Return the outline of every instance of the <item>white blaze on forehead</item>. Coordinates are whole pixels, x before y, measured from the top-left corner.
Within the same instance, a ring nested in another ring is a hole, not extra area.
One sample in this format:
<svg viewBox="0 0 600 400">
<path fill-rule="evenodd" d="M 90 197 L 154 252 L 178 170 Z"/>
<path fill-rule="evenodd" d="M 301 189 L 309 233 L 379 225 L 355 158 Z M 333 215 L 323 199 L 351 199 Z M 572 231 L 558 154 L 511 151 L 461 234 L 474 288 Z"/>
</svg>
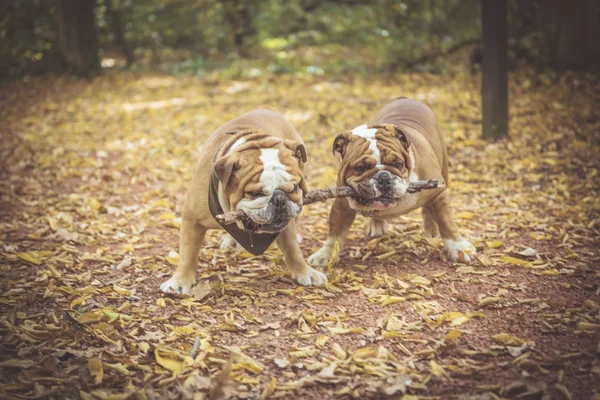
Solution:
<svg viewBox="0 0 600 400">
<path fill-rule="evenodd" d="M 369 129 L 366 124 L 364 124 L 357 127 L 352 130 L 352 134 L 355 136 L 361 137 L 365 139 L 369 142 L 369 148 L 372 152 L 374 157 L 376 160 L 376 167 L 380 170 L 384 169 L 384 165 L 382 165 L 381 160 L 381 156 L 380 151 L 377 145 L 377 140 L 374 138 L 377 131 L 376 127 Z"/>
<path fill-rule="evenodd" d="M 263 164 L 263 172 L 262 172 L 259 180 L 263 186 L 263 191 L 270 195 L 278 188 L 282 186 L 291 179 L 291 175 L 287 171 L 287 167 L 281 163 L 278 156 L 279 154 L 279 149 L 261 149 L 260 159 Z"/>
<path fill-rule="evenodd" d="M 239 139 L 231 145 L 229 149 L 227 150 L 227 154 L 231 153 L 234 149 L 243 144 L 247 141 L 246 140 L 245 138 L 241 138 Z"/>
</svg>

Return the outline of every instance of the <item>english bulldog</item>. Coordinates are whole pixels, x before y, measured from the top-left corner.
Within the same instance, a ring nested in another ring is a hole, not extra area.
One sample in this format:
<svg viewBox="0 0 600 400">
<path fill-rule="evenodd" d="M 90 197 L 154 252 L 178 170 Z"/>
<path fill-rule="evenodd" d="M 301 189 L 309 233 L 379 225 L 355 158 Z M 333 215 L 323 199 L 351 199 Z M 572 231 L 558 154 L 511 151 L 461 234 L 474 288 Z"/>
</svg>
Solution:
<svg viewBox="0 0 600 400">
<path fill-rule="evenodd" d="M 351 186 L 361 196 L 357 198 L 336 198 L 330 211 L 328 236 L 322 248 L 308 258 L 310 265 L 322 267 L 328 264 L 337 240 L 340 253 L 343 248 L 345 239 L 357 213 L 372 216 L 367 238 L 383 236 L 387 231 L 387 221 L 421 207 L 425 232 L 430 236 L 441 234 L 449 259 L 453 261 L 471 262 L 476 251 L 473 245 L 460 234 L 451 216 L 450 201 L 447 189 L 448 181 L 448 157 L 444 139 L 438 127 L 433 111 L 423 103 L 401 97 L 393 101 L 378 112 L 371 125 L 361 125 L 336 137 L 332 152 L 341 154 L 341 162 L 337 177 L 337 186 Z M 438 189 L 410 193 L 406 193 L 409 182 L 443 178 L 447 185 Z"/>
<path fill-rule="evenodd" d="M 218 128 L 203 146 L 193 179 L 185 197 L 180 230 L 179 257 L 178 267 L 172 277 L 161 285 L 161 291 L 188 294 L 195 283 L 199 250 L 207 230 L 221 228 L 227 230 L 235 240 L 253 254 L 262 254 L 275 239 L 283 253 L 286 265 L 295 281 L 304 286 L 321 285 L 327 280 L 326 275 L 308 265 L 304 259 L 297 240 L 295 220 L 302 208 L 303 193 L 308 191 L 303 169 L 307 159 L 304 143 L 294 127 L 281 114 L 269 109 L 258 109 L 237 117 Z M 214 215 L 242 209 L 250 218 L 235 224 L 222 226 L 215 220 Z"/>
</svg>

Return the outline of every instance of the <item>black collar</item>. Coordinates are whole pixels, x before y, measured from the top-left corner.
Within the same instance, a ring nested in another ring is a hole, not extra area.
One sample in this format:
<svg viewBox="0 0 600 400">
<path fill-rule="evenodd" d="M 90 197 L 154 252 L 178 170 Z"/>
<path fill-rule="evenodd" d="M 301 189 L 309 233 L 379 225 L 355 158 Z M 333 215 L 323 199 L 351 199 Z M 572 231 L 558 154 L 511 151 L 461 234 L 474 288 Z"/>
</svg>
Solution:
<svg viewBox="0 0 600 400">
<path fill-rule="evenodd" d="M 239 228 L 236 223 L 228 225 L 226 225 L 217 220 L 218 223 L 245 249 L 253 255 L 259 255 L 264 253 L 273 242 L 278 237 L 279 233 L 254 233 L 245 231 Z M 208 194 L 209 209 L 213 217 L 220 214 L 223 214 L 224 211 L 221 206 L 218 196 L 218 190 L 219 180 L 212 168 Z"/>
</svg>

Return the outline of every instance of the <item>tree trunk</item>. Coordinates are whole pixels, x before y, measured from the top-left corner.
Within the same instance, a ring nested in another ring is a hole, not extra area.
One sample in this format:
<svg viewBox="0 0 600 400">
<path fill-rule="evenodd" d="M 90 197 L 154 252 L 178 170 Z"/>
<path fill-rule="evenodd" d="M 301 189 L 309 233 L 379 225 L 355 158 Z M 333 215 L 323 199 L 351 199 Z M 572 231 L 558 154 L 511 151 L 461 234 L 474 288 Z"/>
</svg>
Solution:
<svg viewBox="0 0 600 400">
<path fill-rule="evenodd" d="M 99 54 L 99 48 L 94 15 L 95 0 L 57 0 L 58 43 L 61 53 L 69 69 L 76 74 L 83 76 L 88 76 L 92 75 L 100 70 Z"/>
<path fill-rule="evenodd" d="M 482 68 L 482 84 L 481 88 L 483 123 L 483 138 L 488 139 L 494 139 L 508 135 L 508 55 L 507 51 L 508 45 L 507 4 L 507 0 L 481 0 L 483 57 Z"/>
<path fill-rule="evenodd" d="M 233 45 L 237 53 L 242 57 L 246 58 L 250 57 L 249 45 L 256 35 L 256 29 L 253 23 L 253 16 L 252 1 L 243 0 L 227 0 L 223 1 L 224 17 L 231 30 Z"/>
<path fill-rule="evenodd" d="M 115 8 L 112 0 L 106 0 L 105 3 L 107 12 L 110 16 L 113 33 L 117 44 L 121 49 L 126 59 L 127 67 L 131 66 L 134 60 L 132 50 L 125 38 L 125 32 L 121 9 Z"/>
<path fill-rule="evenodd" d="M 546 43 L 550 45 L 549 56 L 553 67 L 560 70 L 571 69 L 576 69 L 597 66 L 600 55 L 600 6 L 596 0 L 544 0 L 543 5 L 543 27 Z"/>
</svg>

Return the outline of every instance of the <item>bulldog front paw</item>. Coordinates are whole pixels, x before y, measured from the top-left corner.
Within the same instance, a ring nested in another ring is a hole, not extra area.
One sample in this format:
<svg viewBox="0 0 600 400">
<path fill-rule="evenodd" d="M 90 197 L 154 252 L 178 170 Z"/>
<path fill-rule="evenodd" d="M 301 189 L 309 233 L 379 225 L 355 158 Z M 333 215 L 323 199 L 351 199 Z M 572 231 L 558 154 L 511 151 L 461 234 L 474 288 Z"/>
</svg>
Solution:
<svg viewBox="0 0 600 400">
<path fill-rule="evenodd" d="M 190 278 L 186 279 L 173 276 L 168 280 L 162 284 L 159 289 L 165 293 L 186 294 L 190 293 L 192 287 L 195 283 L 195 278 Z"/>
<path fill-rule="evenodd" d="M 370 224 L 369 229 L 367 235 L 367 239 L 372 239 L 383 236 L 387 233 L 387 221 L 383 219 L 378 219 L 372 218 Z"/>
<path fill-rule="evenodd" d="M 299 284 L 303 286 L 321 286 L 328 281 L 327 276 L 323 273 L 308 266 L 302 272 L 298 273 L 292 273 L 292 278 Z"/>
<path fill-rule="evenodd" d="M 312 255 L 308 257 L 308 263 L 314 267 L 323 268 L 327 266 L 331 257 L 333 250 L 330 246 L 324 246 Z M 338 262 L 339 258 L 339 254 L 334 261 L 334 265 Z"/>
<path fill-rule="evenodd" d="M 226 249 L 241 250 L 242 246 L 229 234 L 225 234 L 221 237 L 220 242 L 220 249 L 224 250 Z"/>
<path fill-rule="evenodd" d="M 444 239 L 444 243 L 446 251 L 450 260 L 468 263 L 474 260 L 474 256 L 476 253 L 476 249 L 470 242 L 463 238 L 462 240 L 456 241 L 449 239 Z"/>
</svg>

